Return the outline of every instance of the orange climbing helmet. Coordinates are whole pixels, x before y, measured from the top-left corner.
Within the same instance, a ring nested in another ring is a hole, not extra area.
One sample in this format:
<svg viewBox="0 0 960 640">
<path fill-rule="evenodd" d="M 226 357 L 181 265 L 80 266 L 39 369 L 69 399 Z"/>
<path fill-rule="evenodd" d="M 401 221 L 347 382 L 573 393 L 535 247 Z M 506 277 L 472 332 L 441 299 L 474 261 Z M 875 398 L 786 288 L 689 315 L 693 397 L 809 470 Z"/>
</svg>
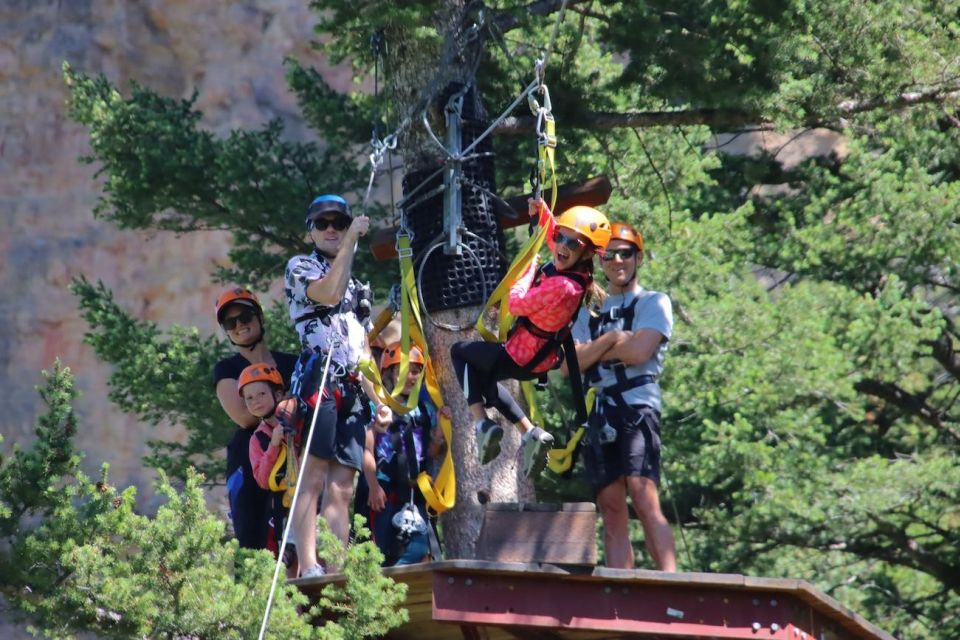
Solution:
<svg viewBox="0 0 960 640">
<path fill-rule="evenodd" d="M 625 223 L 613 223 L 611 226 L 611 235 L 610 240 L 621 240 L 633 244 L 641 253 L 644 249 L 644 243 L 642 235 L 630 225 Z"/>
<path fill-rule="evenodd" d="M 247 306 L 253 308 L 262 318 L 262 308 L 257 297 L 249 290 L 245 288 L 237 286 L 223 291 L 217 299 L 215 306 L 215 311 L 218 324 L 223 324 L 223 315 L 230 304 L 237 304 Z"/>
<path fill-rule="evenodd" d="M 255 363 L 244 368 L 239 377 L 238 382 L 238 393 L 242 394 L 242 389 L 247 385 L 254 382 L 266 382 L 280 389 L 284 386 L 282 378 L 277 368 L 271 365 L 264 363 Z"/>
<path fill-rule="evenodd" d="M 606 216 L 601 212 L 589 206 L 577 205 L 566 210 L 556 218 L 556 227 L 565 228 L 576 232 L 587 238 L 598 251 L 603 251 L 610 240 L 611 232 L 611 226 Z"/>
<path fill-rule="evenodd" d="M 383 349 L 380 360 L 380 369 L 384 370 L 389 367 L 400 363 L 402 353 L 400 342 L 394 342 Z M 415 364 L 425 365 L 425 360 L 421 351 L 417 346 L 412 345 L 410 349 L 409 359 L 410 363 Z"/>
</svg>

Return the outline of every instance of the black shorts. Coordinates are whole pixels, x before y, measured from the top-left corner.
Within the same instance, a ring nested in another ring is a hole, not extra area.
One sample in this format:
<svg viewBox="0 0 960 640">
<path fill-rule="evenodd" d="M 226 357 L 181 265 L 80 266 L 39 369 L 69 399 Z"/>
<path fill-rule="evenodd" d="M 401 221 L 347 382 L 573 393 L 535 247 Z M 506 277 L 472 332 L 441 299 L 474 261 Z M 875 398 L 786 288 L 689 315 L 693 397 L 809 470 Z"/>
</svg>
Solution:
<svg viewBox="0 0 960 640">
<path fill-rule="evenodd" d="M 582 442 L 584 462 L 588 477 L 596 493 L 623 476 L 638 476 L 647 478 L 659 484 L 661 457 L 661 438 L 660 413 L 647 406 L 621 407 L 606 404 L 600 411 L 596 409 L 591 413 L 588 432 Z M 617 437 L 614 442 L 607 444 L 595 444 L 595 435 L 605 422 L 616 430 Z"/>
<path fill-rule="evenodd" d="M 325 393 L 319 405 L 314 434 L 310 443 L 309 453 L 321 459 L 335 460 L 344 465 L 358 470 L 362 470 L 362 463 L 366 429 L 372 417 L 370 403 L 357 382 L 328 384 L 329 393 Z M 312 416 L 307 416 L 307 427 Z M 339 390 L 339 394 L 334 393 L 335 388 Z"/>
</svg>

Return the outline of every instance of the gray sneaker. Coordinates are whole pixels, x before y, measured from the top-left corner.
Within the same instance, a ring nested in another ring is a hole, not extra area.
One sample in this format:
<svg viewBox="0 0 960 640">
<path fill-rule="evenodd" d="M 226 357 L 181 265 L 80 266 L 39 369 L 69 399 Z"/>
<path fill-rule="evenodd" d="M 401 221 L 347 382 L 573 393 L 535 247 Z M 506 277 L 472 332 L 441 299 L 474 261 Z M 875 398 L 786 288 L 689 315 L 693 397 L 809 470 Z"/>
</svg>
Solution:
<svg viewBox="0 0 960 640">
<path fill-rule="evenodd" d="M 324 568 L 320 564 L 316 564 L 311 567 L 305 571 L 300 572 L 300 579 L 321 577 L 326 575 Z"/>
<path fill-rule="evenodd" d="M 554 442 L 554 436 L 539 427 L 535 427 L 524 433 L 521 439 L 522 469 L 525 477 L 535 477 L 541 473 L 547 464 L 547 455 Z"/>
<path fill-rule="evenodd" d="M 487 464 L 499 455 L 501 449 L 500 442 L 503 436 L 503 429 L 495 422 L 489 419 L 481 419 L 475 426 L 479 462 L 483 465 Z"/>
</svg>

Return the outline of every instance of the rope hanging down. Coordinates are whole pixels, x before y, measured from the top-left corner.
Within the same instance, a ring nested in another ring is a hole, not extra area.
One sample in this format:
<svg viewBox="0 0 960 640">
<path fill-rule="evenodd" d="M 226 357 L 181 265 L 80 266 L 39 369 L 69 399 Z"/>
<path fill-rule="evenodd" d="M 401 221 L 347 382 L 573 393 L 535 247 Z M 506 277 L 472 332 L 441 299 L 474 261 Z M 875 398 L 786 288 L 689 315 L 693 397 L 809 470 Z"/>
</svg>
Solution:
<svg viewBox="0 0 960 640">
<path fill-rule="evenodd" d="M 267 627 L 281 567 L 283 563 L 283 552 L 289 540 L 289 533 L 301 487 L 301 483 L 298 481 L 294 490 L 289 509 L 290 516 L 286 520 L 266 606 L 259 634 L 257 640 L 263 640 Z M 335 332 L 330 332 L 330 341 L 320 381 L 319 389 L 321 394 L 325 388 L 327 378 L 329 371 L 332 353 L 336 345 L 336 336 Z M 319 394 L 316 402 L 311 420 L 306 441 L 303 443 L 304 451 L 309 451 L 312 441 L 321 402 Z M 302 455 L 299 470 L 297 474 L 298 479 L 303 477 L 309 455 Z M 342 300 L 337 311 L 342 311 Z"/>
</svg>

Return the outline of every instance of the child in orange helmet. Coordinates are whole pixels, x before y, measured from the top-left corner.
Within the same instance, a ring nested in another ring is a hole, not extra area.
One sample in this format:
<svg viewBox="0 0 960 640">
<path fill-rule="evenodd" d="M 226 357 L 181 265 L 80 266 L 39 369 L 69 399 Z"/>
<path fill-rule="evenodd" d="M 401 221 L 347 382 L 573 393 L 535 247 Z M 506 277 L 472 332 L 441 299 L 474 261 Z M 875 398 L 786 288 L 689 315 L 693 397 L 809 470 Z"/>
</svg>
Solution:
<svg viewBox="0 0 960 640">
<path fill-rule="evenodd" d="M 438 412 L 423 390 L 419 405 L 405 415 L 394 413 L 391 421 L 375 420 L 366 434 L 362 477 L 355 501 L 355 511 L 366 516 L 375 541 L 385 558 L 383 567 L 421 562 L 430 552 L 429 537 L 436 534 L 430 528 L 424 498 L 416 482 L 419 473 L 426 470 L 429 463 L 442 453 L 445 442 L 438 424 Z M 395 389 L 400 368 L 401 346 L 398 341 L 385 346 L 380 359 L 380 370 L 386 389 Z M 409 355 L 409 370 L 397 400 L 406 403 L 426 363 L 419 348 L 412 346 Z M 445 407 L 441 410 L 449 418 L 449 409 Z"/>
<path fill-rule="evenodd" d="M 523 474 L 529 477 L 538 474 L 546 464 L 546 455 L 554 440 L 553 436 L 540 427 L 534 426 L 500 382 L 505 379 L 532 380 L 561 365 L 561 345 L 568 338 L 571 326 L 585 299 L 595 292 L 592 276 L 594 255 L 604 250 L 610 237 L 610 225 L 604 213 L 590 207 L 576 206 L 565 211 L 555 219 L 545 209 L 540 215 L 548 215 L 547 238 L 554 260 L 538 269 L 537 258 L 512 286 L 508 299 L 509 310 L 517 319 L 505 343 L 478 342 L 458 342 L 451 347 L 451 360 L 475 421 L 478 452 L 482 464 L 486 464 L 499 454 L 503 429 L 486 415 L 485 407 L 494 406 L 522 432 Z"/>
<path fill-rule="evenodd" d="M 271 491 L 271 514 L 279 546 L 283 535 L 292 495 L 285 481 L 292 475 L 295 484 L 295 471 L 289 475 L 287 469 L 297 469 L 295 446 L 291 448 L 293 434 L 279 418 L 280 406 L 283 402 L 283 380 L 277 368 L 265 363 L 256 363 L 244 368 L 238 380 L 238 391 L 249 413 L 261 420 L 249 443 L 249 455 L 255 481 L 263 489 Z M 297 575 L 296 557 L 292 537 L 289 537 L 284 557 L 288 568 L 288 577 L 293 578 Z M 286 402 L 295 403 L 295 399 L 291 398 Z"/>
<path fill-rule="evenodd" d="M 253 478 L 248 453 L 250 440 L 260 420 L 247 411 L 237 391 L 238 376 L 248 365 L 259 362 L 274 366 L 278 369 L 285 384 L 289 385 L 297 358 L 292 354 L 269 349 L 265 337 L 264 314 L 257 296 L 250 290 L 237 286 L 231 286 L 220 293 L 215 302 L 215 317 L 236 352 L 217 362 L 213 372 L 213 381 L 217 398 L 225 413 L 236 427 L 226 447 L 226 480 L 229 514 L 234 534 L 242 548 L 270 548 L 271 541 L 277 537 L 269 528 L 270 493 L 259 488 Z"/>
</svg>

